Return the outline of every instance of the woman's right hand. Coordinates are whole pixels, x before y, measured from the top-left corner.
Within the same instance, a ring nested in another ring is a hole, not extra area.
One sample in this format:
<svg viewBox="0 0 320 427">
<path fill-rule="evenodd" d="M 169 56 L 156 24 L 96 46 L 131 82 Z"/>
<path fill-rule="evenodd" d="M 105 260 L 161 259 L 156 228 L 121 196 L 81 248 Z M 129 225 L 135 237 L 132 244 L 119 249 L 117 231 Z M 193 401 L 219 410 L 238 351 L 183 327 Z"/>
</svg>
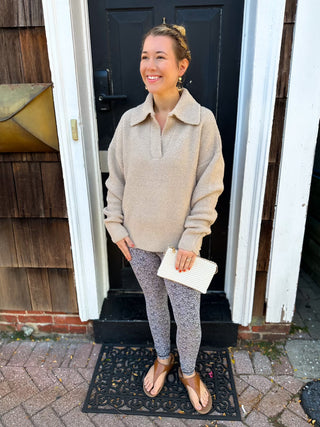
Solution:
<svg viewBox="0 0 320 427">
<path fill-rule="evenodd" d="M 132 258 L 130 252 L 128 248 L 130 247 L 132 248 L 135 246 L 129 236 L 128 236 L 123 239 L 117 242 L 116 244 L 123 254 L 128 261 L 131 261 Z"/>
</svg>

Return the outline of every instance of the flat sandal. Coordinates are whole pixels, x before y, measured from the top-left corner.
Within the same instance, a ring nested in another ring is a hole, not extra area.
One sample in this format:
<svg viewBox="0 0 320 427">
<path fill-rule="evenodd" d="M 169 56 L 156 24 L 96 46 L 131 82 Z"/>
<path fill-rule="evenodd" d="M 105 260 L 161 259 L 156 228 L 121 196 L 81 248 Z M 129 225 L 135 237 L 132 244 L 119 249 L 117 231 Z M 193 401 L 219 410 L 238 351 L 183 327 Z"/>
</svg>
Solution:
<svg viewBox="0 0 320 427">
<path fill-rule="evenodd" d="M 200 410 L 196 409 L 191 400 L 188 388 L 187 386 L 191 387 L 195 392 L 198 396 L 199 402 L 201 405 L 200 396 L 200 377 L 199 373 L 195 373 L 192 377 L 188 378 L 183 377 L 183 375 L 180 367 L 178 371 L 180 381 L 182 382 L 185 387 L 187 391 L 192 405 L 197 412 L 202 415 L 206 414 L 211 411 L 212 407 L 212 398 L 210 393 L 208 389 L 204 383 L 204 385 L 209 396 L 207 405 Z"/>
<path fill-rule="evenodd" d="M 166 377 L 174 365 L 175 361 L 174 357 L 172 353 L 170 353 L 170 363 L 167 365 L 165 365 L 160 362 L 159 362 L 157 358 L 154 363 L 153 382 L 153 386 L 161 374 L 165 372 L 166 374 L 164 381 L 158 392 L 154 395 L 147 391 L 145 387 L 144 381 L 145 377 L 143 379 L 143 389 L 145 394 L 149 397 L 153 398 L 157 396 L 161 391 L 164 385 Z"/>
</svg>

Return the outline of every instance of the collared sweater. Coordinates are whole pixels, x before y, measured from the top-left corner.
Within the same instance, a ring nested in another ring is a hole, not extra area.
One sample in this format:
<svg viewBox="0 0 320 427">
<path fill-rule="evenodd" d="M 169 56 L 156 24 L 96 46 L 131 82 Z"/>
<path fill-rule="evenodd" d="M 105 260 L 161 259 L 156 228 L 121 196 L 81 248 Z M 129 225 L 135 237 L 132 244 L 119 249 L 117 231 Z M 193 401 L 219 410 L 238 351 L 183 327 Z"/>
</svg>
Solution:
<svg viewBox="0 0 320 427">
<path fill-rule="evenodd" d="M 224 163 L 219 132 L 213 113 L 195 101 L 187 89 L 183 89 L 180 99 L 174 108 L 168 115 L 166 123 L 162 131 L 155 117 L 152 94 L 148 95 L 144 103 L 124 113 L 118 125 L 108 151 L 109 177 L 105 183 L 108 189 L 107 206 L 104 210 L 106 227 L 112 239 L 116 243 L 127 236 L 131 238 L 137 248 L 153 252 L 163 252 L 170 246 L 199 253 L 204 235 L 210 234 L 212 225 L 217 217 L 216 206 L 218 198 L 223 190 Z"/>
</svg>

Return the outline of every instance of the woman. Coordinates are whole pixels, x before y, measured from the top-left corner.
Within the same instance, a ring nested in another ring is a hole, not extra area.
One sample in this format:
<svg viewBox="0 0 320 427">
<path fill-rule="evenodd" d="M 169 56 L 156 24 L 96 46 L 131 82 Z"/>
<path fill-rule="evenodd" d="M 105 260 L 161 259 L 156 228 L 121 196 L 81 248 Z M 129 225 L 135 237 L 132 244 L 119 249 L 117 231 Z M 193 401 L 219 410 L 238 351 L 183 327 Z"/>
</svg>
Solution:
<svg viewBox="0 0 320 427">
<path fill-rule="evenodd" d="M 215 208 L 219 196 L 223 190 L 224 161 L 222 155 L 220 135 L 212 112 L 198 104 L 187 90 L 181 88 L 182 78 L 188 68 L 191 58 L 184 27 L 162 24 L 150 30 L 143 39 L 140 67 L 140 73 L 146 88 L 149 93 L 144 103 L 126 112 L 121 119 L 109 148 L 108 159 L 110 175 L 106 183 L 108 190 L 105 224 L 111 237 L 131 265 L 145 296 L 148 319 L 158 357 L 144 379 L 143 388 L 147 396 L 154 397 L 160 393 L 167 375 L 175 362 L 170 351 L 170 317 L 168 307 L 169 296 L 177 326 L 177 346 L 180 362 L 179 376 L 187 390 L 192 404 L 199 413 L 206 414 L 212 409 L 212 399 L 208 390 L 195 371 L 195 366 L 201 340 L 200 309 L 200 292 L 158 277 L 157 273 L 163 254 L 169 246 L 178 248 L 175 267 L 182 273 L 192 267 L 201 247 L 203 237 L 210 233 L 210 228 L 217 216 Z"/>
</svg>

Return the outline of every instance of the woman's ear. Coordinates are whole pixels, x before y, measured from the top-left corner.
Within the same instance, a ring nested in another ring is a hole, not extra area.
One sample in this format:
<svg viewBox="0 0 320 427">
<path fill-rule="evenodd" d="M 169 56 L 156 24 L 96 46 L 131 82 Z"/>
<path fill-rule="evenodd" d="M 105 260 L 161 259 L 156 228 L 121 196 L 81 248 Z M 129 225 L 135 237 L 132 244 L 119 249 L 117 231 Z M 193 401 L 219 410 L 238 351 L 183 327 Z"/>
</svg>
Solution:
<svg viewBox="0 0 320 427">
<path fill-rule="evenodd" d="M 189 65 L 189 63 L 188 59 L 185 58 L 179 62 L 179 76 L 182 77 L 185 73 Z"/>
</svg>

